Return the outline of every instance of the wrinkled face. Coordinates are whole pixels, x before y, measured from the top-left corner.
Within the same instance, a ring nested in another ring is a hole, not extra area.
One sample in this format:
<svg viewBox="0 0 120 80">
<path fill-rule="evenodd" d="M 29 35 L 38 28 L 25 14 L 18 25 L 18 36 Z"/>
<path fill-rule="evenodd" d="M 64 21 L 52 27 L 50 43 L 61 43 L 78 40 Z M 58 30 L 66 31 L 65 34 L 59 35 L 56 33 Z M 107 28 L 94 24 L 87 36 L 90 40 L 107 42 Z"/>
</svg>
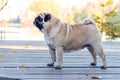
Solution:
<svg viewBox="0 0 120 80">
<path fill-rule="evenodd" d="M 43 31 L 41 30 L 46 29 L 49 24 L 49 20 L 51 19 L 51 14 L 47 13 L 40 13 L 35 19 L 33 23 L 38 29 L 39 27 L 39 30 Z"/>
</svg>

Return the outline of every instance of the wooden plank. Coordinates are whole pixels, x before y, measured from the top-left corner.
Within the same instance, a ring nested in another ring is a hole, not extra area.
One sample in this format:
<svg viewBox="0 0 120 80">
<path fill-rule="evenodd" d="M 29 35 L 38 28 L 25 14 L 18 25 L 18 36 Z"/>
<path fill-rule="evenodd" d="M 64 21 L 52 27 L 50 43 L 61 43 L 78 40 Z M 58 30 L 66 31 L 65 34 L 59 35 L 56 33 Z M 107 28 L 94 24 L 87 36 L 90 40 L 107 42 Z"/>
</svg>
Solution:
<svg viewBox="0 0 120 80">
<path fill-rule="evenodd" d="M 18 78 L 22 78 L 24 80 L 32 79 L 35 80 L 37 79 L 42 80 L 53 80 L 51 79 L 56 80 L 70 80 L 68 79 L 73 80 L 75 80 L 73 79 L 78 80 L 94 80 L 92 79 L 91 78 L 91 74 L 90 76 L 86 76 L 84 73 L 84 75 L 78 74 L 79 75 L 75 75 L 71 74 L 73 75 L 14 75 L 18 77 Z M 119 80 L 120 79 L 119 75 L 113 74 L 115 75 L 110 76 L 112 75 L 108 75 L 104 74 L 103 76 L 102 74 L 102 79 L 94 79 L 97 80 L 114 80 L 112 79 Z M 98 75 L 99 75 L 99 74 L 98 73 Z M 15 76 L 15 78 L 16 78 L 16 77 Z"/>
<path fill-rule="evenodd" d="M 3 40 L 5 41 L 0 41 L 0 44 L 3 45 L 19 45 L 17 46 L 24 45 L 22 46 L 27 45 L 38 46 L 38 45 L 42 46 L 46 46 L 46 43 L 43 41 L 28 41 L 16 40 Z"/>
<path fill-rule="evenodd" d="M 35 69 L 37 68 L 33 69 L 35 68 L 31 69 L 32 68 L 26 69 L 27 68 L 23 69 L 17 69 L 11 68 L 13 69 L 9 68 L 11 69 L 6 68 L 8 69 L 4 68 L 2 74 L 8 75 L 13 77 L 11 78 L 21 78 L 26 80 L 27 79 L 58 79 L 56 78 L 61 79 L 81 79 L 79 78 L 84 79 L 91 79 L 90 76 L 93 75 L 102 75 L 103 79 L 102 80 L 108 79 L 110 80 L 114 79 L 116 80 L 117 78 L 120 79 L 120 72 L 115 69 L 115 72 L 114 69 L 110 68 L 106 70 L 96 69 L 95 70 L 91 68 L 87 69 L 81 68 L 76 68 L 70 69 L 72 68 L 59 70 L 51 69 L 47 69 L 43 68 L 39 69 L 41 68 L 37 69 L 39 68 Z M 86 76 L 86 72 L 88 75 L 89 76 Z M 114 72 L 112 72 L 113 70 Z"/>
<path fill-rule="evenodd" d="M 21 74 L 17 73 L 19 74 L 15 73 L 17 74 L 11 74 L 11 71 L 9 74 L 9 72 L 5 75 L 8 75 L 10 77 L 11 76 L 13 78 L 20 78 L 25 80 L 32 79 L 36 80 L 37 79 L 41 79 L 39 80 L 44 79 L 51 79 L 49 80 L 54 79 L 60 79 L 64 80 L 69 79 L 76 79 L 74 80 L 79 79 L 83 79 L 84 80 L 85 79 L 90 80 L 88 79 L 92 80 L 91 77 L 93 75 L 101 75 L 102 76 L 102 80 L 113 80 L 111 79 L 115 80 L 113 79 L 117 80 L 115 79 L 120 79 L 120 75 L 119 77 L 120 74 L 118 73 L 103 73 L 105 72 L 101 73 L 89 73 L 87 77 L 86 74 L 86 72 L 81 73 L 83 72 L 79 71 L 81 72 L 69 72 L 65 73 L 60 71 L 59 69 L 59 71 L 47 70 L 48 73 L 42 73 L 42 71 L 39 72 L 41 73 L 35 73 L 37 72 L 33 73 L 29 73 L 25 74 L 26 73 Z M 21 70 L 21 72 L 26 72 L 22 70 Z M 71 70 L 70 68 L 68 71 Z M 15 70 L 10 70 L 13 71 Z"/>
<path fill-rule="evenodd" d="M 13 54 L 18 55 L 29 55 L 27 54 L 34 55 L 49 55 L 49 51 L 47 50 L 30 50 L 18 49 L 20 50 L 14 49 L 6 49 L 0 48 L 0 52 L 2 53 L 6 53 L 3 55 L 7 54 L 8 55 L 15 55 Z M 85 50 L 80 50 L 82 51 L 78 51 L 70 53 L 65 53 L 64 55 L 70 56 L 68 55 L 73 56 L 88 56 L 91 54 L 89 52 Z M 113 51 L 105 51 L 105 54 L 108 56 L 118 56 L 116 55 L 120 56 L 119 51 L 120 53 L 120 48 L 119 50 Z M 15 51 L 14 52 L 14 50 L 15 50 Z"/>
<path fill-rule="evenodd" d="M 116 74 L 120 74 L 120 69 L 116 68 L 108 68 L 104 70 L 103 69 L 93 68 L 64 68 L 60 70 L 57 70 L 53 68 L 0 68 L 0 72 L 1 70 L 0 74 L 10 74 L 21 75 L 25 74 L 26 75 L 35 75 L 33 74 L 40 75 L 70 75 L 74 74 L 72 75 L 78 74 L 76 75 L 84 74 L 85 76 L 86 73 L 93 74 L 114 74 L 112 75 Z"/>
<path fill-rule="evenodd" d="M 18 67 L 23 65 L 27 68 L 49 68 L 45 65 L 47 65 L 47 63 L 40 64 L 36 64 L 32 63 L 31 64 L 25 63 L 15 63 L 17 64 L 13 63 L 15 64 L 10 63 L 8 64 L 2 64 L 1 63 L 0 68 L 18 68 Z M 85 63 L 77 64 L 72 63 L 74 64 L 70 63 L 72 64 L 67 64 L 65 63 L 61 66 L 64 68 L 101 68 L 99 67 L 103 64 L 97 64 L 96 66 L 92 66 L 88 63 L 87 65 L 87 63 L 83 64 Z M 111 64 L 109 64 L 108 63 L 107 68 L 120 68 L 120 65 L 114 64 L 115 63 Z"/>
<path fill-rule="evenodd" d="M 44 58 L 1 58 L 0 61 L 2 63 L 7 63 L 5 62 L 10 63 L 18 63 L 16 62 L 21 63 L 45 63 L 50 62 L 50 58 L 42 57 Z M 81 58 L 65 58 L 63 59 L 63 63 L 90 63 L 92 60 L 92 58 L 88 57 L 85 57 Z M 116 63 L 120 63 L 120 61 L 119 57 L 117 58 L 115 58 L 107 59 L 107 63 Z M 98 63 L 101 63 L 101 59 L 97 58 L 99 59 L 97 59 Z M 118 64 L 118 65 L 119 65 L 120 64 Z"/>
</svg>

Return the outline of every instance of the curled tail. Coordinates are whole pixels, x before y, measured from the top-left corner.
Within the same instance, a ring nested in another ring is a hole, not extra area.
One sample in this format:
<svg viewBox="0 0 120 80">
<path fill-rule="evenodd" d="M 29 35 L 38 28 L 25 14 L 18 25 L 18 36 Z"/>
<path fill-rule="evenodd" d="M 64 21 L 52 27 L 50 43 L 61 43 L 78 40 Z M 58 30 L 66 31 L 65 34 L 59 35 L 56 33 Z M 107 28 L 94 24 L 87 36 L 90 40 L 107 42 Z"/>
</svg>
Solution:
<svg viewBox="0 0 120 80">
<path fill-rule="evenodd" d="M 87 25 L 92 24 L 96 26 L 96 22 L 91 18 L 86 18 L 82 20 L 82 24 Z"/>
</svg>

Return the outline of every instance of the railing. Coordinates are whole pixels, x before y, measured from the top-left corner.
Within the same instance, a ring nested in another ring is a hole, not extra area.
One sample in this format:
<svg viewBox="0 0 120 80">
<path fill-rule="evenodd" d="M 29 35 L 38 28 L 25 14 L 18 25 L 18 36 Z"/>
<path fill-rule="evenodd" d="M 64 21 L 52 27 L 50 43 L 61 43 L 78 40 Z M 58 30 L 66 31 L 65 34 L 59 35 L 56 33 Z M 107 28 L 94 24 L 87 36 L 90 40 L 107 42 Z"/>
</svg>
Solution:
<svg viewBox="0 0 120 80">
<path fill-rule="evenodd" d="M 1 40 L 5 40 L 5 30 L 4 29 L 0 31 L 0 38 Z"/>
<path fill-rule="evenodd" d="M 1 29 L 3 30 L 0 30 L 0 40 L 6 40 L 6 39 L 8 36 L 8 34 L 13 33 L 18 33 L 20 32 L 10 31 L 6 31 L 5 29 Z M 10 36 L 9 35 L 9 37 L 10 37 Z"/>
<path fill-rule="evenodd" d="M 4 40 L 3 41 L 7 40 L 5 41 L 10 40 L 36 40 L 43 41 L 44 40 L 44 36 L 41 32 L 40 34 L 40 31 L 35 28 L 23 28 L 9 27 L 11 28 L 7 27 L 0 27 L 0 41 Z"/>
</svg>

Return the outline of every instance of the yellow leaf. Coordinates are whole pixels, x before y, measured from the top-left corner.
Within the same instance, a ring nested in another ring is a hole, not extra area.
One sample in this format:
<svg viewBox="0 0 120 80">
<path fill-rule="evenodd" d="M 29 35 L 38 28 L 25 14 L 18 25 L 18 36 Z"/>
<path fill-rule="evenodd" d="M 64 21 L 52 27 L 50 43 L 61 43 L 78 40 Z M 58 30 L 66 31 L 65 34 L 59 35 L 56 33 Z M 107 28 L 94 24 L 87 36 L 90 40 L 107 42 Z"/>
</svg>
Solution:
<svg viewBox="0 0 120 80">
<path fill-rule="evenodd" d="M 20 68 L 27 68 L 23 65 L 22 65 L 20 66 L 18 67 Z"/>
<path fill-rule="evenodd" d="M 4 54 L 0 53 L 0 57 L 4 56 L 2 55 Z"/>
<path fill-rule="evenodd" d="M 7 62 L 7 60 L 0 60 L 0 62 Z"/>
<path fill-rule="evenodd" d="M 25 45 L 24 48 L 29 48 L 29 46 Z"/>
<path fill-rule="evenodd" d="M 12 49 L 12 53 L 16 53 L 16 49 Z"/>
</svg>

